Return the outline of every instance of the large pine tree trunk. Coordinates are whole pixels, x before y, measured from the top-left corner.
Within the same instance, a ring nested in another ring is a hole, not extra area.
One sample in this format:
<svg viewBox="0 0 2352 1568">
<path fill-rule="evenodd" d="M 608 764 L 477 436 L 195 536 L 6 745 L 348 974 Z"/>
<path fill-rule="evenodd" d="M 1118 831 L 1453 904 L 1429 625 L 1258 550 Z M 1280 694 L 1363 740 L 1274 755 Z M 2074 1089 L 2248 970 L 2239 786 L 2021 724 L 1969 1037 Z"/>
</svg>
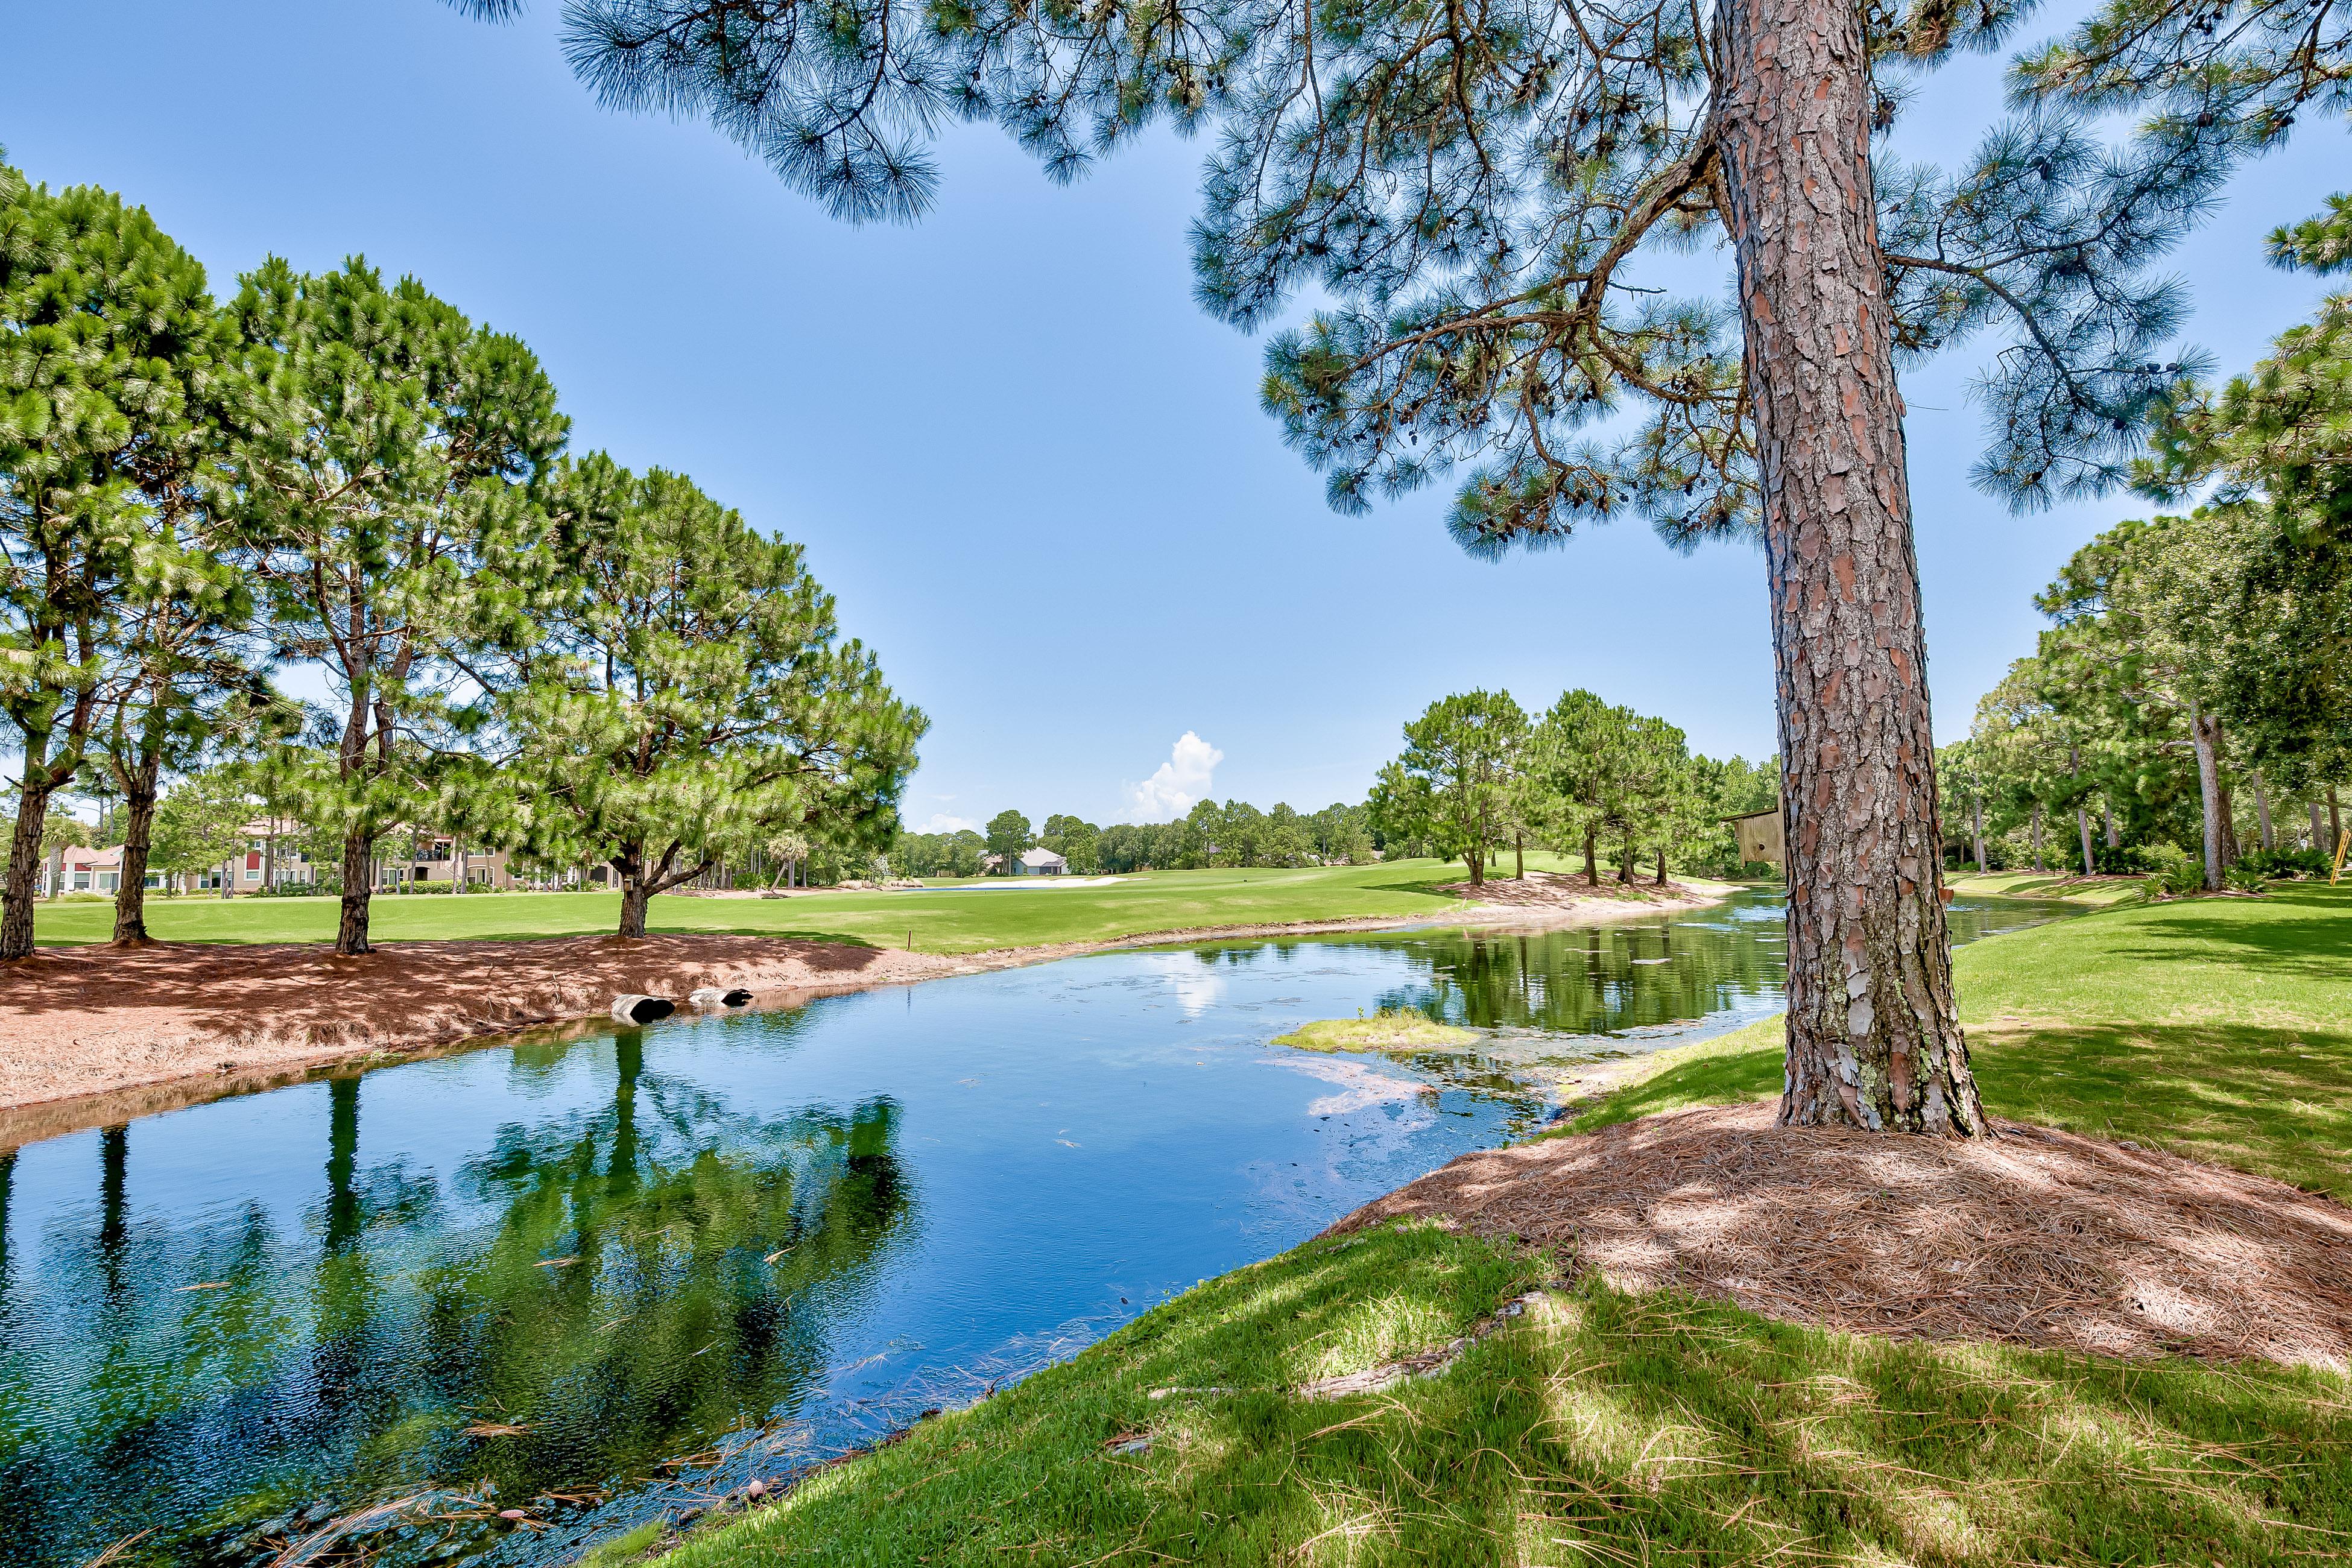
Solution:
<svg viewBox="0 0 2352 1568">
<path fill-rule="evenodd" d="M 144 883 L 151 855 L 152 829 L 157 805 L 159 759 L 143 759 L 135 775 L 126 781 L 124 822 L 112 942 L 117 947 L 141 946 L 152 940 L 143 922 Z"/>
<path fill-rule="evenodd" d="M 1972 797 L 1972 832 L 1974 855 L 1979 874 L 1983 876 L 1989 868 L 1983 828 L 1982 799 L 1980 795 Z"/>
<path fill-rule="evenodd" d="M 340 954 L 353 955 L 370 952 L 369 934 L 372 889 L 372 839 L 356 827 L 346 834 L 341 861 L 342 887 L 335 951 Z"/>
<path fill-rule="evenodd" d="M 2095 874 L 2095 864 L 2093 850 L 2093 840 L 2086 805 L 2079 802 L 2077 807 L 2078 828 L 2084 873 L 2087 877 Z"/>
<path fill-rule="evenodd" d="M 1902 424 L 1869 159 L 1872 94 L 1857 6 L 1828 0 L 1726 0 L 1717 13 L 1723 70 L 1716 102 L 1728 225 L 1738 265 L 1747 372 L 1753 400 L 1777 669 L 1789 892 L 1787 1058 L 1781 1121 L 1968 1134 L 1988 1131 L 1955 1010 L 1943 904 L 1933 744 Z"/>
<path fill-rule="evenodd" d="M 623 879 L 622 890 L 623 898 L 617 935 L 626 938 L 637 938 L 646 936 L 649 898 L 643 881 L 632 875 Z"/>
<path fill-rule="evenodd" d="M 1585 834 L 1583 844 L 1585 872 L 1589 886 L 1597 889 L 1600 884 L 1597 857 L 1597 831 L 1589 831 Z"/>
<path fill-rule="evenodd" d="M 2274 831 L 2267 795 L 2265 782 L 2260 770 L 2256 768 L 2252 775 L 2257 812 L 2261 847 L 2267 852 L 2276 849 Z"/>
<path fill-rule="evenodd" d="M 45 784 L 45 769 L 26 759 L 18 795 L 17 813 L 11 838 L 4 890 L 0 892 L 0 960 L 28 957 L 34 951 L 34 914 L 37 898 L 37 883 L 42 864 L 42 833 L 52 788 Z"/>
<path fill-rule="evenodd" d="M 2315 795 L 2308 804 L 2312 847 L 2316 849 L 2332 849 L 2332 844 L 2326 843 L 2326 828 L 2320 802 Z"/>
<path fill-rule="evenodd" d="M 622 897 L 620 918 L 616 934 L 625 939 L 646 936 L 649 900 L 645 856 L 642 845 L 627 845 L 607 863 L 617 876 Z"/>
</svg>

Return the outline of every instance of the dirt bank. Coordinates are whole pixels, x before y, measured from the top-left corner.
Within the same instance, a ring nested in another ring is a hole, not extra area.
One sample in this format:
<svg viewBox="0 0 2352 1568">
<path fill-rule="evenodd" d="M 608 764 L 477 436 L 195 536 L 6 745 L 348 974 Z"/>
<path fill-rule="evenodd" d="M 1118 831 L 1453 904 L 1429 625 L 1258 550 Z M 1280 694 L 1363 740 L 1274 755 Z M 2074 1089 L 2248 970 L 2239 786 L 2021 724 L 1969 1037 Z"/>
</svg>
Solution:
<svg viewBox="0 0 2352 1568">
<path fill-rule="evenodd" d="M 1523 877 L 1494 877 L 1481 884 L 1457 883 L 1436 889 L 1480 903 L 1482 916 L 1524 916 L 1548 923 L 1562 918 L 1579 921 L 1627 918 L 1645 912 L 1689 909 L 1720 902 L 1740 889 L 1737 885 L 1707 881 L 1669 882 L 1662 886 L 1649 879 L 1620 883 L 1606 876 L 1597 886 L 1580 875 L 1534 871 Z"/>
<path fill-rule="evenodd" d="M 646 937 L 387 942 L 367 956 L 341 957 L 318 944 L 161 944 L 129 952 L 103 946 L 48 947 L 0 971 L 0 1108 L 16 1108 L 131 1088 L 286 1072 L 377 1052 L 415 1050 L 604 1012 L 616 993 L 637 992 L 679 998 L 704 984 L 814 994 L 928 978 L 965 967 L 941 956 L 847 945 L 735 935 L 690 934 Z"/>
<path fill-rule="evenodd" d="M 2117 1143 L 2004 1122 L 2001 1139 L 1961 1141 L 1776 1126 L 1772 1103 L 1694 1110 L 1464 1157 L 1339 1221 L 1339 1232 L 1404 1215 L 1444 1215 L 1482 1234 L 1559 1247 L 1570 1267 L 1596 1268 L 1624 1289 L 1678 1287 L 1784 1319 L 1902 1337 L 2002 1341 L 2116 1356 L 2180 1352 L 2344 1369 L 2352 1363 L 2352 1210 L 2283 1184 Z"/>
</svg>

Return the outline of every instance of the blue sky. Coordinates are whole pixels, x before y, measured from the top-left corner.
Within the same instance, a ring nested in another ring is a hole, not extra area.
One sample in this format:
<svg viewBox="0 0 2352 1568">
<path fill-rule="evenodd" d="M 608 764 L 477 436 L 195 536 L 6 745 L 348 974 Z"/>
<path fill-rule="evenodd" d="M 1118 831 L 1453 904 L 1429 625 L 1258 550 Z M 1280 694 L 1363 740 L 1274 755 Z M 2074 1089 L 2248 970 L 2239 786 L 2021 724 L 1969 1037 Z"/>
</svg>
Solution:
<svg viewBox="0 0 2352 1568">
<path fill-rule="evenodd" d="M 1536 708 L 1574 685 L 1670 718 L 1705 752 L 1767 755 L 1775 742 L 1761 557 L 1742 546 L 1677 558 L 1630 521 L 1549 553 L 1485 564 L 1461 556 L 1443 532 L 1445 489 L 1342 519 L 1256 406 L 1260 346 L 1192 307 L 1185 240 L 1202 148 L 1158 135 L 1064 189 L 986 127 L 950 133 L 939 208 L 917 227 L 840 226 L 704 126 L 600 112 L 562 63 L 553 0 L 509 28 L 467 23 L 433 0 L 79 0 L 65 5 L 0 0 L 0 146 L 35 180 L 106 184 L 143 204 L 211 268 L 217 291 L 271 250 L 319 269 L 357 251 L 530 343 L 551 370 L 582 448 L 683 470 L 761 526 L 803 542 L 848 630 L 877 648 L 889 679 L 934 720 L 905 813 L 910 825 L 1069 810 L 1105 822 L 1203 792 L 1308 808 L 1361 795 L 1409 716 L 1448 690 L 1502 686 Z M 2145 505 L 2123 499 L 2019 519 L 1966 483 L 1981 436 L 1965 388 L 1977 357 L 1965 349 L 1908 378 L 1909 438 L 1939 739 L 1962 734 L 1977 699 L 2034 637 L 2030 595 L 2080 542 Z M 2341 179 L 2342 132 L 2316 123 L 2295 148 L 2242 174 L 2228 207 L 2176 258 L 2199 302 L 2190 336 L 2234 369 L 2314 306 L 2321 285 L 2262 265 L 2260 236 L 2315 209 Z M 1906 150 L 1923 156 L 1968 144 L 1999 100 L 1998 63 L 1943 72 L 1906 122 Z"/>
</svg>

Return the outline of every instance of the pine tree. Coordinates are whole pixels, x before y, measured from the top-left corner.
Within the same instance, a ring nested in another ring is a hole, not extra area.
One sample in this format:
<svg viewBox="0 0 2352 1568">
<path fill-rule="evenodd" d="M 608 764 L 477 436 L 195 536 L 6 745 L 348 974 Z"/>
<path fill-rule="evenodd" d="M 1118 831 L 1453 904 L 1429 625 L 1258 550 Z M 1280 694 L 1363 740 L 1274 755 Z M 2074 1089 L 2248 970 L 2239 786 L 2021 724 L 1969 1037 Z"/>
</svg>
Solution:
<svg viewBox="0 0 2352 1568">
<path fill-rule="evenodd" d="M 2004 39 L 2017 9 L 1917 0 L 1907 8 L 1726 0 L 1712 10 L 1654 0 L 1598 14 L 1545 0 L 1475 13 L 1372 0 L 1304 10 L 1253 0 L 1202 11 L 1069 1 L 584 0 L 566 9 L 566 52 L 604 103 L 621 109 L 699 112 L 845 217 L 915 218 L 937 184 L 925 141 L 945 115 L 996 120 L 1064 179 L 1159 119 L 1218 129 L 1194 248 L 1202 302 L 1244 328 L 1266 323 L 1303 288 L 1319 289 L 1332 306 L 1270 344 L 1264 400 L 1349 511 L 1466 466 L 1453 527 L 1474 551 L 1558 543 L 1582 524 L 1630 510 L 1684 545 L 1723 533 L 1760 537 L 1771 592 L 1790 861 L 1788 1121 L 1970 1133 L 1985 1131 L 1954 1012 L 1937 871 L 1937 793 L 1895 364 L 1990 328 L 2009 339 L 1979 386 L 1994 428 L 1982 479 L 2027 505 L 2116 483 L 2156 399 L 2182 369 L 2158 353 L 2181 312 L 2177 289 L 2147 270 L 2210 200 L 2242 142 L 2231 121 L 2164 114 L 2125 154 L 2109 153 L 2064 111 L 2025 112 L 1997 125 L 1958 171 L 1874 164 L 1871 143 L 1898 115 L 1903 75 Z M 1720 235 L 1732 250 L 1740 306 L 1640 290 L 1640 256 Z M 520 0 L 451 0 L 478 16 L 512 16 Z"/>
<path fill-rule="evenodd" d="M 1512 789 L 1521 769 L 1528 729 L 1525 714 L 1508 693 L 1477 690 L 1442 699 L 1404 727 L 1405 751 L 1383 770 L 1372 793 L 1370 810 L 1384 835 L 1428 841 L 1439 855 L 1464 858 L 1472 887 L 1482 886 L 1489 856 L 1507 840 L 1514 816 Z"/>
<path fill-rule="evenodd" d="M 238 453 L 253 528 L 252 552 L 281 652 L 321 666 L 336 696 L 331 767 L 304 767 L 317 753 L 289 750 L 278 787 L 295 795 L 305 822 L 335 827 L 341 839 L 338 953 L 367 952 L 371 864 L 377 837 L 424 810 L 439 757 L 465 752 L 464 731 L 483 670 L 469 668 L 480 648 L 518 641 L 529 625 L 509 574 L 497 568 L 519 548 L 503 536 L 529 521 L 509 490 L 532 481 L 562 445 L 566 431 L 551 383 L 520 342 L 476 326 L 411 278 L 392 284 L 357 258 L 332 273 L 306 276 L 275 258 L 247 277 L 231 310 L 263 402 Z"/>
<path fill-rule="evenodd" d="M 562 864 L 600 859 L 618 873 L 623 897 L 618 935 L 644 936 L 649 899 L 758 846 L 822 844 L 861 865 L 897 836 L 897 805 L 927 721 L 889 691 L 870 652 L 838 637 L 834 602 L 806 572 L 801 546 L 761 535 L 682 476 L 656 469 L 636 477 L 601 453 L 561 467 L 545 488 L 553 536 L 531 608 L 538 634 L 518 678 L 497 697 L 530 816 L 518 825 L 537 856 Z"/>
<path fill-rule="evenodd" d="M 126 584 L 136 578 L 150 585 L 176 570 L 169 533 L 153 521 L 213 461 L 224 336 L 202 267 L 159 229 L 146 212 L 105 191 L 81 186 L 53 194 L 0 164 L 0 709 L 14 726 L 20 759 L 16 822 L 0 901 L 0 960 L 33 952 L 33 898 L 41 853 L 37 832 L 52 795 L 76 778 L 101 715 L 110 654 L 118 647 Z"/>
<path fill-rule="evenodd" d="M 121 861 L 112 942 L 118 946 L 141 946 L 151 940 L 143 921 L 145 884 L 163 779 L 285 736 L 296 710 L 271 685 L 253 595 L 236 561 L 212 534 L 219 520 L 202 515 L 157 518 L 146 559 L 127 583 L 101 688 L 100 713 L 89 747 L 123 802 Z"/>
<path fill-rule="evenodd" d="M 1600 887 L 1599 847 L 1604 835 L 1624 816 L 1623 785 L 1633 757 L 1634 715 L 1628 710 L 1607 704 L 1589 690 L 1579 689 L 1564 693 L 1536 726 L 1529 747 L 1528 777 L 1537 797 L 1529 812 L 1542 825 L 1544 835 L 1566 854 L 1580 847 L 1588 886 Z"/>
<path fill-rule="evenodd" d="M 987 853 L 996 858 L 998 874 L 1009 876 L 1016 873 L 1018 858 L 1034 843 L 1029 820 L 1018 811 L 1008 808 L 996 816 L 986 825 L 985 840 Z"/>
</svg>

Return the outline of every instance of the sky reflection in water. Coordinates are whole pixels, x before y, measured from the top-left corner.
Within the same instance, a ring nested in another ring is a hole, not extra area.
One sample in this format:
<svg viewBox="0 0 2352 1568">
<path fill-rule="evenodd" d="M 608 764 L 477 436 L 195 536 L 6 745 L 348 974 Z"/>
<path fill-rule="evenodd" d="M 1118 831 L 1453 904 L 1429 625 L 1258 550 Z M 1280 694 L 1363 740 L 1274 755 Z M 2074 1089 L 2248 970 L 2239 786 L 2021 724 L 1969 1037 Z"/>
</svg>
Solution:
<svg viewBox="0 0 2352 1568">
<path fill-rule="evenodd" d="M 261 1564 L 327 1520 L 380 1500 L 425 1500 L 313 1560 L 554 1562 L 638 1520 L 820 1460 L 1075 1351 L 1174 1290 L 1299 1241 L 1351 1207 L 1456 1155 L 1533 1127 L 1547 1111 L 1523 1069 L 1542 1060 L 1656 1048 L 1778 1010 L 1782 966 L 1778 905 L 1753 895 L 1719 909 L 1624 925 L 1525 934 L 1431 930 L 1122 952 L 561 1044 L 503 1047 L 254 1094 L 27 1145 L 0 1159 L 0 1563 L 73 1565 L 142 1529 L 123 1563 Z M 1300 1021 L 1406 1005 L 1495 1033 L 1474 1052 L 1389 1058 L 1300 1054 L 1265 1043 Z M 2045 917 L 2043 907 L 1990 903 L 1957 911 L 1959 936 Z M 551 1528 L 503 1531 L 487 1515 L 521 1506 Z"/>
</svg>

